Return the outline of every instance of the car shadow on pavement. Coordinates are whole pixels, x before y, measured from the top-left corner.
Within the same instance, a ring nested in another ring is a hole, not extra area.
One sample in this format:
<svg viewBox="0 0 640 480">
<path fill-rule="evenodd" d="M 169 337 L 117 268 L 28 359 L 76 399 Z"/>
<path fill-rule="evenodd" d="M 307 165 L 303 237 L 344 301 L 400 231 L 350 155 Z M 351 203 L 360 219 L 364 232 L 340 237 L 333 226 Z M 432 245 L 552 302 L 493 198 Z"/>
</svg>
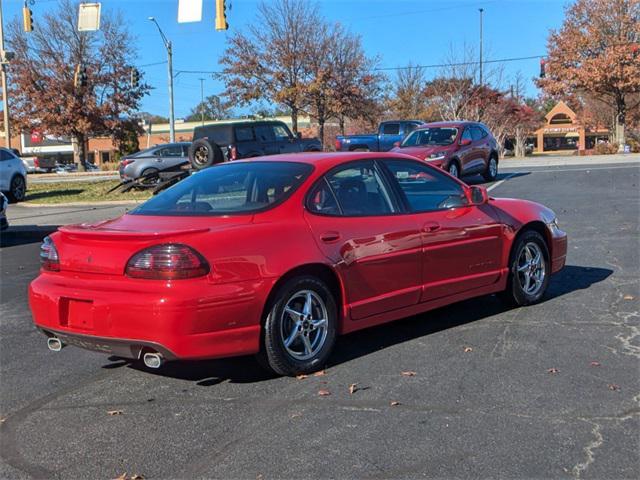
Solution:
<svg viewBox="0 0 640 480">
<path fill-rule="evenodd" d="M 504 303 L 496 294 L 468 300 L 383 325 L 355 332 L 338 338 L 335 349 L 328 362 L 328 367 L 338 365 L 394 345 L 503 313 L 513 308 Z M 157 375 L 195 382 L 198 386 L 211 386 L 227 381 L 234 383 L 253 383 L 272 379 L 276 376 L 267 372 L 259 366 L 254 357 L 241 357 L 217 360 L 169 362 L 156 370 L 147 368 L 140 362 L 134 362 L 111 357 L 115 363 L 105 365 L 103 368 L 112 368 L 127 367 Z M 586 289 L 597 283 L 602 282 L 614 272 L 609 269 L 569 265 L 551 278 L 548 290 L 543 300 L 545 302 L 578 290 Z"/>
<path fill-rule="evenodd" d="M 56 231 L 58 226 L 54 225 L 48 226 L 26 225 L 24 226 L 10 227 L 0 233 L 0 248 L 11 247 L 41 242 L 44 237 Z"/>
</svg>

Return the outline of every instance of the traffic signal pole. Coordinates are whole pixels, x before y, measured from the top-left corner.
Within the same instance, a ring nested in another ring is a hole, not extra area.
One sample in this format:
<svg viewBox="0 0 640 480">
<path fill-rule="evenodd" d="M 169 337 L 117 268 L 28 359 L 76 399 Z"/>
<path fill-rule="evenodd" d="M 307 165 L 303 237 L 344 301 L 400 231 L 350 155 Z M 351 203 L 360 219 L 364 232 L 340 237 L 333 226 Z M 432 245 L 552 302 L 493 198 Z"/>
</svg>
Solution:
<svg viewBox="0 0 640 480">
<path fill-rule="evenodd" d="M 0 55 L 2 56 L 1 63 L 1 70 L 0 74 L 1 78 L 1 85 L 3 97 L 3 116 L 4 126 L 5 144 L 7 148 L 11 148 L 11 134 L 9 114 L 9 109 L 7 85 L 6 62 L 4 44 L 3 18 L 2 13 L 2 0 L 0 0 Z"/>
</svg>

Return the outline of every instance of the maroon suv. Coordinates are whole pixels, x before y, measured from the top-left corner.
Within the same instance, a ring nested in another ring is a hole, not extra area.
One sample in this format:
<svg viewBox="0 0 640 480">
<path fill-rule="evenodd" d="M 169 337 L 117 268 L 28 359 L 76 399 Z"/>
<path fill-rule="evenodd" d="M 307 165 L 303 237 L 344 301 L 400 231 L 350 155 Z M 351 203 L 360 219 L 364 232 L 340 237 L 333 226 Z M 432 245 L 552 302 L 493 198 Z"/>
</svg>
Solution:
<svg viewBox="0 0 640 480">
<path fill-rule="evenodd" d="M 457 122 L 442 122 L 430 123 L 422 125 L 397 144 L 392 151 L 408 154 L 433 164 L 445 170 L 454 177 L 476 174 L 482 174 L 487 181 L 493 181 L 497 177 L 498 167 L 498 143 L 483 123 L 464 121 Z"/>
</svg>

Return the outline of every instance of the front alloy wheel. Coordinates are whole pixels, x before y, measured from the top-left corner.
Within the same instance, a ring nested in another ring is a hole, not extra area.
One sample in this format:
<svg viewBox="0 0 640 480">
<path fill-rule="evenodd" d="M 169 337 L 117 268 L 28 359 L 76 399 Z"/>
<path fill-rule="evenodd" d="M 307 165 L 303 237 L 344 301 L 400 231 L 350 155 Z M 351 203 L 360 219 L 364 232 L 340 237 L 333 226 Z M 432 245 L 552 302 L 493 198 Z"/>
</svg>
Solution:
<svg viewBox="0 0 640 480">
<path fill-rule="evenodd" d="M 493 155 L 489 160 L 486 171 L 484 172 L 483 176 L 486 181 L 493 181 L 497 178 L 498 170 L 498 163 L 496 158 Z"/>
<path fill-rule="evenodd" d="M 23 201 L 25 197 L 26 193 L 26 183 L 24 178 L 20 175 L 15 175 L 12 179 L 10 185 L 9 197 L 11 201 L 18 202 Z"/>
<path fill-rule="evenodd" d="M 448 173 L 452 176 L 456 178 L 459 178 L 459 173 L 458 166 L 456 162 L 452 162 L 449 166 L 448 169 Z"/>
<path fill-rule="evenodd" d="M 321 368 L 329 357 L 335 341 L 337 321 L 337 308 L 333 295 L 325 283 L 316 277 L 308 276 L 299 276 L 291 279 L 281 286 L 275 294 L 264 325 L 261 350 L 257 357 L 262 366 L 281 375 L 295 375 L 313 372 Z"/>
<path fill-rule="evenodd" d="M 522 233 L 517 239 L 510 256 L 509 273 L 507 288 L 503 294 L 508 303 L 520 306 L 533 304 L 541 300 L 548 285 L 550 268 L 548 248 L 544 239 L 537 231 L 529 230 Z"/>
</svg>

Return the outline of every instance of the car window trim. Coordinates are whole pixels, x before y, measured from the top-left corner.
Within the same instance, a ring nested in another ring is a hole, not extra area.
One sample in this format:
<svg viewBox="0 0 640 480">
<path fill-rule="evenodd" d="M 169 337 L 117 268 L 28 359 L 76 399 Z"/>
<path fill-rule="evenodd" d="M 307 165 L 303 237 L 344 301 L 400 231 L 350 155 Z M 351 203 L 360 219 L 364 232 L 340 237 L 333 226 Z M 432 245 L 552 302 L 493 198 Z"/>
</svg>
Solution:
<svg viewBox="0 0 640 480">
<path fill-rule="evenodd" d="M 419 214 L 454 210 L 460 208 L 468 208 L 472 206 L 471 204 L 456 206 L 447 208 L 443 208 L 424 210 L 416 210 L 412 209 L 407 197 L 399 183 L 389 168 L 384 162 L 389 161 L 404 161 L 414 163 L 418 166 L 433 170 L 436 178 L 439 177 L 446 181 L 452 182 L 454 185 L 458 185 L 461 189 L 463 194 L 466 194 L 464 186 L 457 183 L 439 172 L 437 168 L 427 165 L 415 160 L 402 158 L 385 158 L 381 160 L 382 166 L 387 170 L 389 177 L 393 179 L 394 186 L 397 190 L 397 193 L 400 195 L 407 210 L 406 214 Z"/>
</svg>

